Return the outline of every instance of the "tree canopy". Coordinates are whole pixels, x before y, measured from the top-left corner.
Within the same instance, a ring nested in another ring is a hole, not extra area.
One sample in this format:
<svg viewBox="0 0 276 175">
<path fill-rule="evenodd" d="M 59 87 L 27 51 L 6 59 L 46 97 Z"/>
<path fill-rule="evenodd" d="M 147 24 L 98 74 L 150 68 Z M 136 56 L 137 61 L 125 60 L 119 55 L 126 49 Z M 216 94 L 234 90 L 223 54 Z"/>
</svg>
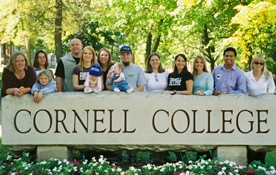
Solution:
<svg viewBox="0 0 276 175">
<path fill-rule="evenodd" d="M 148 55 L 152 52 L 157 52 L 161 57 L 163 65 L 172 65 L 174 55 L 180 53 L 184 53 L 190 61 L 197 55 L 202 55 L 210 64 L 211 69 L 221 63 L 223 50 L 230 45 L 238 49 L 238 65 L 245 70 L 249 69 L 248 64 L 252 60 L 252 56 L 256 54 L 260 54 L 264 55 L 271 70 L 275 68 L 276 54 L 275 48 L 276 9 L 276 3 L 272 0 L 228 0 L 224 1 L 216 0 L 114 0 L 104 0 L 100 1 L 92 0 L 42 0 L 38 1 L 34 0 L 8 0 L 4 1 L 0 1 L 0 37 L 1 43 L 7 43 L 11 42 L 25 47 L 25 51 L 28 55 L 30 49 L 38 48 L 55 52 L 58 58 L 64 53 L 69 51 L 69 43 L 72 38 L 77 37 L 81 39 L 84 45 L 92 45 L 97 52 L 102 46 L 110 49 L 115 60 L 118 61 L 118 54 L 119 46 L 126 43 L 132 47 L 135 57 L 135 63 L 142 65 L 146 62 Z"/>
</svg>

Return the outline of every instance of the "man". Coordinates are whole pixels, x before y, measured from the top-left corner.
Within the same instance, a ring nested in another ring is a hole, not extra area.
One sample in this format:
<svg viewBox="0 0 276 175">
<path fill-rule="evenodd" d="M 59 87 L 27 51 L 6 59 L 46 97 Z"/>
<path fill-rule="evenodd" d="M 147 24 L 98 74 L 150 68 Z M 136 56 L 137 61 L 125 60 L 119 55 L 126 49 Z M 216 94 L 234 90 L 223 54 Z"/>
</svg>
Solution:
<svg viewBox="0 0 276 175">
<path fill-rule="evenodd" d="M 220 66 L 218 66 L 213 70 L 212 74 L 215 82 L 214 83 L 214 90 L 213 95 L 228 94 L 236 94 L 245 93 L 246 89 L 246 85 L 245 76 L 242 70 L 239 68 L 234 64 L 236 57 L 236 51 L 234 48 L 230 47 L 226 49 L 225 48 L 223 55 L 225 64 Z"/>
<path fill-rule="evenodd" d="M 124 68 L 123 72 L 125 76 L 126 80 L 131 87 L 136 91 L 143 91 L 144 87 L 145 83 L 146 85 L 146 80 L 144 76 L 144 72 L 143 72 L 142 68 L 130 62 L 133 55 L 132 56 L 132 51 L 130 47 L 125 45 L 120 48 L 120 56 L 121 60 L 125 67 Z M 112 81 L 112 79 L 111 78 L 107 78 L 106 83 L 106 87 L 109 91 L 111 89 Z M 114 67 L 109 68 L 112 70 L 113 68 Z"/>
<path fill-rule="evenodd" d="M 70 45 L 71 52 L 65 56 L 61 58 L 59 62 L 58 63 L 55 75 L 56 75 L 56 78 L 57 92 L 63 92 L 74 91 L 73 85 L 72 82 L 72 76 L 73 68 L 79 63 L 80 59 L 81 53 L 83 46 L 80 40 L 76 38 L 75 38 L 71 40 Z"/>
</svg>

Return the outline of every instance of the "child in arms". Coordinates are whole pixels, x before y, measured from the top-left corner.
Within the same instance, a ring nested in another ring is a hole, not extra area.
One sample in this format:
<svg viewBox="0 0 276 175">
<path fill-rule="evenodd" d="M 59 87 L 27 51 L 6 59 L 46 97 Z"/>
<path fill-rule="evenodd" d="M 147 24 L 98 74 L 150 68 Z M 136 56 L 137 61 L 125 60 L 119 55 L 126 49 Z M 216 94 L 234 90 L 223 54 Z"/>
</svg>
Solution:
<svg viewBox="0 0 276 175">
<path fill-rule="evenodd" d="M 94 92 L 98 93 L 96 92 L 101 92 L 102 90 L 102 86 L 100 72 L 100 67 L 98 63 L 96 62 L 91 68 L 84 84 L 85 88 L 84 86 L 84 92 L 87 93 Z"/>
<path fill-rule="evenodd" d="M 128 86 L 128 84 L 125 78 L 123 71 L 124 67 L 123 63 L 115 63 L 113 66 L 113 70 L 112 70 L 107 74 L 107 78 L 112 78 L 113 82 L 113 85 L 111 86 L 111 90 L 115 92 L 125 91 L 125 92 L 129 93 L 133 92 L 133 88 Z"/>
</svg>

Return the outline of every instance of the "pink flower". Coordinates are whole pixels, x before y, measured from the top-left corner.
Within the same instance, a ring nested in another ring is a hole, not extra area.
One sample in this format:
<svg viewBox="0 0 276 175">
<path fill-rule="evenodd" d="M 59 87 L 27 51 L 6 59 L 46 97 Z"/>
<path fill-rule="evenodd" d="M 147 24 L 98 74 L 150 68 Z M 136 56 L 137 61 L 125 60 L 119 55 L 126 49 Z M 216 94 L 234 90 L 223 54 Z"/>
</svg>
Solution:
<svg viewBox="0 0 276 175">
<path fill-rule="evenodd" d="M 249 171 L 248 169 L 246 173 L 249 174 L 254 174 L 256 172 L 252 169 L 249 169 Z"/>
</svg>

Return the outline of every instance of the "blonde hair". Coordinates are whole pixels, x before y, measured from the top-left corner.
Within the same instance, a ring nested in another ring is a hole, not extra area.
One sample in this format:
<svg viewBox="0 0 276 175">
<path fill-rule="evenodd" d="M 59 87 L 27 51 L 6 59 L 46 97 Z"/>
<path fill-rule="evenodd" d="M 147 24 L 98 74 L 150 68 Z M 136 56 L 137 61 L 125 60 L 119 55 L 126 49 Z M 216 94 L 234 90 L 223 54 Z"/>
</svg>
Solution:
<svg viewBox="0 0 276 175">
<path fill-rule="evenodd" d="M 46 69 L 43 70 L 39 72 L 37 78 L 37 80 L 40 84 L 39 80 L 42 75 L 46 75 L 48 78 L 50 83 L 52 80 L 52 75 L 50 71 Z"/>
<path fill-rule="evenodd" d="M 84 64 L 84 60 L 83 56 L 84 52 L 86 49 L 90 51 L 91 52 L 93 57 L 91 61 L 91 66 L 95 63 L 96 59 L 95 61 L 96 57 L 96 54 L 94 49 L 92 49 L 94 48 L 90 46 L 86 46 L 82 51 L 80 59 L 79 66 L 80 70 L 83 71 Z"/>
<path fill-rule="evenodd" d="M 192 74 L 195 78 L 197 71 L 195 67 L 195 63 L 197 59 L 201 59 L 203 63 L 204 66 L 203 69 L 204 72 L 208 72 L 206 65 L 206 60 L 201 56 L 199 55 L 195 57 L 193 64 L 193 70 Z"/>
<path fill-rule="evenodd" d="M 9 62 L 6 67 L 8 70 L 12 72 L 17 73 L 17 69 L 15 65 L 16 59 L 16 57 L 20 55 L 24 57 L 25 62 L 25 66 L 24 69 L 27 70 L 28 70 L 28 62 L 26 56 L 21 52 L 15 52 L 11 57 Z"/>
<path fill-rule="evenodd" d="M 119 62 L 117 63 L 113 64 L 116 65 L 118 65 L 118 68 L 121 69 L 122 72 L 124 69 L 124 64 Z"/>
<path fill-rule="evenodd" d="M 254 70 L 254 68 L 253 64 L 258 60 L 264 63 L 262 71 L 263 75 L 264 73 L 265 79 L 265 80 L 269 80 L 268 79 L 271 75 L 271 73 L 267 70 L 266 66 L 266 62 L 263 56 L 261 55 L 256 55 L 253 59 L 251 63 L 251 70 Z"/>
</svg>

